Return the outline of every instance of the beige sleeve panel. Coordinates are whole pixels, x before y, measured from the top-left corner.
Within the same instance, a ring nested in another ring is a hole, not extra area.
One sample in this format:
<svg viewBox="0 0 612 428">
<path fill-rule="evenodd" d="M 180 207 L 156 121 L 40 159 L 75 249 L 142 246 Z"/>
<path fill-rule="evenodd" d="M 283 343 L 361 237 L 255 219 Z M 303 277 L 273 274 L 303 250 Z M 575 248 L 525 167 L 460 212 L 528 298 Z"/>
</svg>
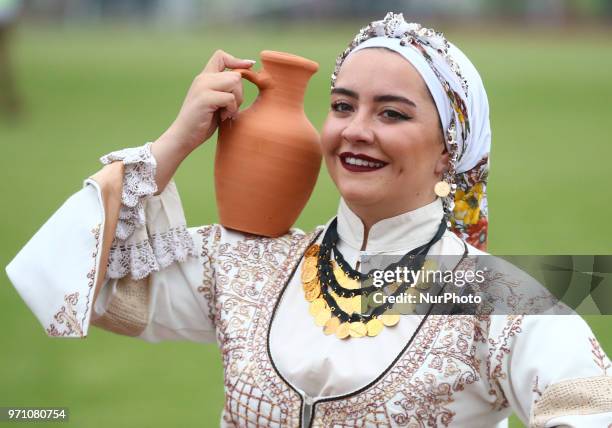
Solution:
<svg viewBox="0 0 612 428">
<path fill-rule="evenodd" d="M 600 413 L 604 414 L 609 413 L 612 418 L 612 377 L 606 376 L 596 376 L 584 378 L 570 379 L 549 385 L 545 390 L 539 400 L 535 403 L 530 422 L 530 428 L 545 428 L 550 427 L 549 422 L 554 419 L 556 427 L 560 418 L 566 416 L 589 415 Z M 612 419 L 607 422 L 612 424 Z"/>
<path fill-rule="evenodd" d="M 610 361 L 598 342 L 588 324 L 578 315 L 527 315 L 523 316 L 494 316 L 489 334 L 489 364 L 492 389 L 496 394 L 501 407 L 511 407 L 526 426 L 548 428 L 556 427 L 575 428 L 608 427 L 612 419 L 604 425 L 599 423 L 612 415 L 611 402 L 612 398 L 610 377 L 612 368 Z"/>
<path fill-rule="evenodd" d="M 110 300 L 106 306 L 106 311 L 98 318 L 92 321 L 93 325 L 117 334 L 135 337 L 140 336 L 146 328 L 149 318 L 149 301 L 150 297 L 149 278 L 140 280 L 136 280 L 126 277 L 116 282 L 114 292 Z"/>
</svg>

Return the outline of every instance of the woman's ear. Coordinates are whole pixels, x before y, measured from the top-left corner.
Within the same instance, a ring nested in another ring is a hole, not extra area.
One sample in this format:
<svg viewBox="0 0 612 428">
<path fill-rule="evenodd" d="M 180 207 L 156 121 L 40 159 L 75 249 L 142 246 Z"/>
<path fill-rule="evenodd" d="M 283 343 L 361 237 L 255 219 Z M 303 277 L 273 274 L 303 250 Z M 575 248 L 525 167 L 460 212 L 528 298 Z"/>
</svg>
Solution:
<svg viewBox="0 0 612 428">
<path fill-rule="evenodd" d="M 440 155 L 437 162 L 436 163 L 435 170 L 434 172 L 437 177 L 440 177 L 444 172 L 448 171 L 449 167 L 449 159 L 450 159 L 448 150 L 445 147 L 444 149 Z"/>
</svg>

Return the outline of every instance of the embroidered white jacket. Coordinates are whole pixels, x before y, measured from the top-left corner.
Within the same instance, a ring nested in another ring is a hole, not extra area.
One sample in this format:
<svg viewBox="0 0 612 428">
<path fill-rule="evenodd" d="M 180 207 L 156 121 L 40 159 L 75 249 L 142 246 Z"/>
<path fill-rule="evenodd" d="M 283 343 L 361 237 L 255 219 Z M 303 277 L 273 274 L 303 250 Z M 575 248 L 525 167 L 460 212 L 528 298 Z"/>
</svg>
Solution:
<svg viewBox="0 0 612 428">
<path fill-rule="evenodd" d="M 587 325 L 579 316 L 558 315 L 498 316 L 421 315 L 403 316 L 397 327 L 387 328 L 377 337 L 342 341 L 324 334 L 312 322 L 298 276 L 303 254 L 310 243 L 321 240 L 325 225 L 308 234 L 296 230 L 276 239 L 246 235 L 215 225 L 187 228 L 176 187 L 173 182 L 159 195 L 143 199 L 144 219 L 125 241 L 114 240 L 105 277 L 101 275 L 103 241 L 109 242 L 107 214 L 112 210 L 100 184 L 91 178 L 43 226 L 7 267 L 8 275 L 22 297 L 51 336 L 86 337 L 90 323 L 115 332 L 154 342 L 165 340 L 216 341 L 223 355 L 226 400 L 221 426 L 410 427 L 502 427 L 513 410 L 529 427 L 605 427 L 612 422 L 612 383 L 610 362 Z M 369 234 L 366 254 L 402 254 L 428 241 L 437 229 L 443 210 L 438 201 L 414 211 L 375 224 Z M 360 221 L 342 201 L 338 211 L 339 249 L 353 267 L 361 254 L 363 231 Z M 449 231 L 430 251 L 434 254 L 461 255 L 466 246 Z M 102 288 L 93 306 L 93 292 L 98 281 Z M 470 254 L 478 251 L 468 246 Z"/>
</svg>

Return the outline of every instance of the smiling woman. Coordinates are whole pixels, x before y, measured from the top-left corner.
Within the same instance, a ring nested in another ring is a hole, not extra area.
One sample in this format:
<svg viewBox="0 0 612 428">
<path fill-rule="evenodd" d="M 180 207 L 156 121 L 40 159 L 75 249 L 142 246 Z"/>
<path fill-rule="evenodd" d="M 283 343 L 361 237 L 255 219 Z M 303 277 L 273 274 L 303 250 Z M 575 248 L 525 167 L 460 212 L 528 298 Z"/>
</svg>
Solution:
<svg viewBox="0 0 612 428">
<path fill-rule="evenodd" d="M 532 303 L 548 297 L 529 294 L 530 278 L 517 271 L 512 278 L 489 271 L 481 287 L 495 290 L 514 305 L 512 313 L 464 315 L 433 305 L 424 314 L 410 313 L 400 317 L 391 301 L 364 308 L 361 302 L 371 296 L 373 272 L 360 272 L 357 265 L 371 255 L 399 256 L 401 262 L 383 268 L 386 273 L 398 266 L 415 272 L 425 267 L 422 256 L 445 255 L 452 260 L 449 271 L 469 270 L 471 256 L 480 256 L 486 243 L 487 208 L 486 191 L 490 137 L 487 96 L 476 69 L 462 52 L 436 32 L 404 21 L 402 15 L 391 14 L 363 28 L 339 58 L 332 78 L 331 107 L 321 135 L 327 168 L 341 196 L 337 216 L 308 234 L 294 229 L 278 239 L 246 235 L 216 224 L 187 228 L 173 175 L 185 157 L 212 135 L 221 120 L 231 120 L 242 102 L 242 82 L 236 68 L 249 68 L 253 63 L 218 50 L 192 84 L 176 120 L 159 139 L 144 146 L 114 152 L 101 159 L 106 166 L 60 208 L 7 267 L 8 276 L 51 336 L 85 337 L 90 324 L 148 341 L 187 340 L 220 345 L 225 371 L 225 403 L 221 426 L 334 426 L 503 427 L 512 410 L 530 427 L 601 427 L 612 418 L 610 363 L 586 323 L 577 315 L 562 315 L 563 305 L 553 305 L 544 317 L 533 315 Z M 402 283 L 386 282 L 376 290 L 414 291 L 423 285 L 411 280 Z"/>
<path fill-rule="evenodd" d="M 331 96 L 331 110 L 323 128 L 322 139 L 327 168 L 343 198 L 364 223 L 367 233 L 372 225 L 383 219 L 393 217 L 429 204 L 435 201 L 434 187 L 448 167 L 449 155 L 445 147 L 438 114 L 435 104 L 423 79 L 415 68 L 399 54 L 386 49 L 372 48 L 360 50 L 346 59 L 338 75 Z"/>
</svg>

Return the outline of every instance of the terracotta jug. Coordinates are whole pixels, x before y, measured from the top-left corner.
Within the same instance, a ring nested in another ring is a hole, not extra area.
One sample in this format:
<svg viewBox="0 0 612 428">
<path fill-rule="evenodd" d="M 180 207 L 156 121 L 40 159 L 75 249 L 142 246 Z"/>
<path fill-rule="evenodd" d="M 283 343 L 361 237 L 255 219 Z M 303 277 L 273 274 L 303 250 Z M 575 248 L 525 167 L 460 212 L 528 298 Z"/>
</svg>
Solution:
<svg viewBox="0 0 612 428">
<path fill-rule="evenodd" d="M 250 107 L 240 112 L 234 120 L 228 119 L 221 123 L 215 157 L 215 184 L 216 198 L 220 221 L 225 227 L 263 236 L 276 237 L 285 234 L 295 222 L 310 197 L 320 170 L 322 155 L 318 133 L 305 114 L 303 106 L 304 95 L 309 79 L 318 69 L 318 63 L 287 53 L 263 50 L 260 55 L 263 67 L 259 72 L 248 70 L 238 70 L 244 78 L 254 83 L 259 89 L 259 95 Z"/>
</svg>

